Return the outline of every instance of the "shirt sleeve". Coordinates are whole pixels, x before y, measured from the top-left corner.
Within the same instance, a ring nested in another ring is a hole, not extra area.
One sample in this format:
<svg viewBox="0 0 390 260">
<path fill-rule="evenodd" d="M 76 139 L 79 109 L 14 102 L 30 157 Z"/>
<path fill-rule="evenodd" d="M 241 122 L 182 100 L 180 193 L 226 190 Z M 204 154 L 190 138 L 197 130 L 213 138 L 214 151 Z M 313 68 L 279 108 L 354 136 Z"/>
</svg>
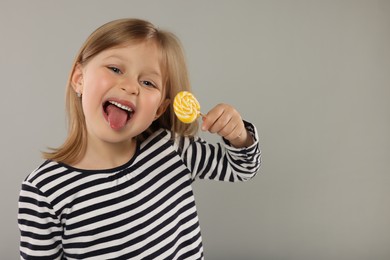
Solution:
<svg viewBox="0 0 390 260">
<path fill-rule="evenodd" d="M 56 214 L 46 196 L 37 188 L 28 181 L 23 182 L 19 198 L 18 223 L 21 235 L 20 244 L 20 253 L 21 259 L 49 259 L 53 260 L 62 258 L 62 248 L 61 239 L 62 235 L 61 224 Z"/>
<path fill-rule="evenodd" d="M 258 134 L 255 126 L 248 122 L 244 121 L 245 127 L 254 139 L 254 142 L 251 146 L 242 148 L 236 148 L 230 145 L 226 139 L 222 143 L 212 144 L 209 143 L 199 137 L 194 137 L 190 138 L 186 137 L 181 137 L 177 145 L 178 149 L 183 161 L 191 172 L 193 181 L 196 178 L 213 180 L 234 182 L 241 181 L 246 181 L 254 177 L 257 173 L 261 164 L 261 151 L 259 145 Z"/>
</svg>

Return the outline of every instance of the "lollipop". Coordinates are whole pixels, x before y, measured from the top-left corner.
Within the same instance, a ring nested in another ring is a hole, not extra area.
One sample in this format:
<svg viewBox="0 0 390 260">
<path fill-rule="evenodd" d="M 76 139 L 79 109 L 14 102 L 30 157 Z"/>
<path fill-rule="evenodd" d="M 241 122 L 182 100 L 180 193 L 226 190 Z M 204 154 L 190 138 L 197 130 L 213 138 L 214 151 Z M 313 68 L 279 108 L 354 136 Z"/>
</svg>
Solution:
<svg viewBox="0 0 390 260">
<path fill-rule="evenodd" d="M 184 123 L 191 123 L 195 121 L 199 116 L 200 115 L 202 115 L 200 111 L 200 104 L 191 92 L 183 91 L 177 94 L 174 99 L 173 108 L 174 106 L 174 111 L 179 120 L 183 122 Z"/>
</svg>

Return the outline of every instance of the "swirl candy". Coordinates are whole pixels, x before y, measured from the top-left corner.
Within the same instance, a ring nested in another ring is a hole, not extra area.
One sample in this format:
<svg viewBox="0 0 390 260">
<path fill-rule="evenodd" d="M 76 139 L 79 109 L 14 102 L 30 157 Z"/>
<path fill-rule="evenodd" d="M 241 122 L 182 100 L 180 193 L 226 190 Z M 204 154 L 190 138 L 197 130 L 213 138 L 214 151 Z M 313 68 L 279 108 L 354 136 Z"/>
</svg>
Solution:
<svg viewBox="0 0 390 260">
<path fill-rule="evenodd" d="M 184 123 L 192 123 L 198 118 L 201 113 L 200 112 L 200 104 L 191 92 L 183 91 L 181 92 L 180 92 L 175 96 L 173 105 L 174 111 L 179 120 L 183 122 Z"/>
</svg>

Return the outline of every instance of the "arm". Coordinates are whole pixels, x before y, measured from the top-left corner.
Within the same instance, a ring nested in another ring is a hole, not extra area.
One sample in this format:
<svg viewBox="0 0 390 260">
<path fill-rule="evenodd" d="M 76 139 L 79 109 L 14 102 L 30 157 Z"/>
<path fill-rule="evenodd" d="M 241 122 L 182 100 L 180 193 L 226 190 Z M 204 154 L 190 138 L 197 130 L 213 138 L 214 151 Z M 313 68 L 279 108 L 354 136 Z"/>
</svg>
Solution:
<svg viewBox="0 0 390 260">
<path fill-rule="evenodd" d="M 190 138 L 181 137 L 178 146 L 182 159 L 192 174 L 192 179 L 196 178 L 223 181 L 235 182 L 248 180 L 254 177 L 259 169 L 261 164 L 261 153 L 258 144 L 257 132 L 254 126 L 249 123 L 245 123 L 247 131 L 253 138 L 254 143 L 251 146 L 242 148 L 236 148 L 232 146 L 224 139 L 224 143 L 219 143 L 215 145 L 209 143 L 198 137 Z"/>
<path fill-rule="evenodd" d="M 18 225 L 21 233 L 20 246 L 20 251 L 21 259 L 61 259 L 62 255 L 62 248 L 61 239 L 62 233 L 61 224 L 50 204 L 47 199 L 41 191 L 30 183 L 25 181 L 22 185 L 19 200 Z"/>
<path fill-rule="evenodd" d="M 215 145 L 210 144 L 198 137 L 190 138 L 186 138 L 182 137 L 176 144 L 179 152 L 184 162 L 192 174 L 192 178 L 198 177 L 202 179 L 209 179 L 225 181 L 243 181 L 248 180 L 255 176 L 260 167 L 261 161 L 261 153 L 259 148 L 257 131 L 253 125 L 242 120 L 240 115 L 235 109 L 228 105 L 220 104 L 211 110 L 203 119 L 202 130 L 219 134 L 223 139 L 224 143 L 219 143 Z"/>
</svg>

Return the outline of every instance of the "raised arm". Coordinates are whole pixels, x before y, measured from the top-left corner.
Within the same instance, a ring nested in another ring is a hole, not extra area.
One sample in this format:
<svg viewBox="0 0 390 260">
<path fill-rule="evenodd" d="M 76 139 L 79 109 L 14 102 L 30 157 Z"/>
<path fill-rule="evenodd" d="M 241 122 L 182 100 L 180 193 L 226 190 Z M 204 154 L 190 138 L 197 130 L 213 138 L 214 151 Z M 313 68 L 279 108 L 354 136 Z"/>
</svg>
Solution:
<svg viewBox="0 0 390 260">
<path fill-rule="evenodd" d="M 211 144 L 198 137 L 190 138 L 182 137 L 178 139 L 176 143 L 177 149 L 184 162 L 192 173 L 192 178 L 209 179 L 213 180 L 234 182 L 239 181 L 245 181 L 254 177 L 260 168 L 261 162 L 261 152 L 259 148 L 258 136 L 256 128 L 251 124 L 247 122 L 243 122 L 246 131 L 252 141 L 251 146 L 238 148 L 231 145 L 229 141 L 223 138 L 223 142 L 215 144 Z"/>
</svg>

